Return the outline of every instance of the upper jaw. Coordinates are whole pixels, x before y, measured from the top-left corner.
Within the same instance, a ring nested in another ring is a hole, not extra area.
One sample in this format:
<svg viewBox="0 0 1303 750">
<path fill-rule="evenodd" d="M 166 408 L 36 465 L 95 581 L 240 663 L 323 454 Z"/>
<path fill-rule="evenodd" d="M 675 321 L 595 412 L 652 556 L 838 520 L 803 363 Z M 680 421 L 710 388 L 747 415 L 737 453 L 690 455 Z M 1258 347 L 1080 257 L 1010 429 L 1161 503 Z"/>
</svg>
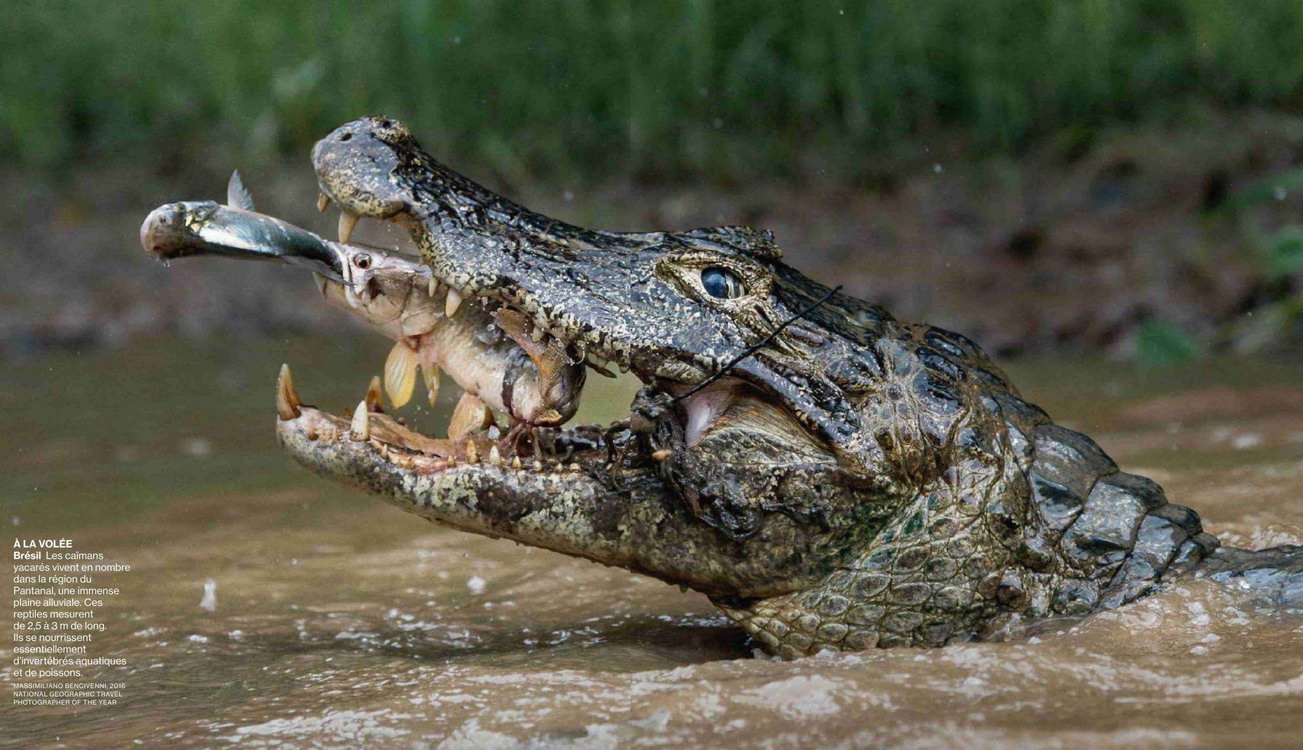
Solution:
<svg viewBox="0 0 1303 750">
<path fill-rule="evenodd" d="M 654 262 L 674 240 L 666 234 L 626 235 L 589 231 L 544 218 L 494 194 L 430 159 L 399 123 L 381 118 L 364 118 L 340 127 L 315 145 L 312 159 L 326 200 L 337 204 L 345 215 L 395 221 L 410 232 L 435 278 L 462 299 L 475 298 L 516 309 L 530 318 L 534 330 L 565 342 L 575 357 L 587 361 L 597 372 L 631 371 L 645 384 L 695 385 L 706 380 L 746 345 L 744 332 L 722 335 L 720 328 L 732 323 L 688 314 L 666 302 L 674 296 L 654 287 Z M 731 373 L 776 397 L 794 412 L 808 417 L 809 427 L 842 444 L 855 427 L 847 409 L 825 419 L 823 401 L 841 401 L 832 384 L 817 374 L 788 383 L 784 367 L 773 367 L 753 357 Z M 647 280 L 645 307 L 610 301 L 600 288 L 627 295 Z M 600 267 L 604 280 L 585 292 L 573 280 L 575 274 L 595 273 Z M 558 277 L 577 288 L 562 291 L 556 284 Z"/>
</svg>

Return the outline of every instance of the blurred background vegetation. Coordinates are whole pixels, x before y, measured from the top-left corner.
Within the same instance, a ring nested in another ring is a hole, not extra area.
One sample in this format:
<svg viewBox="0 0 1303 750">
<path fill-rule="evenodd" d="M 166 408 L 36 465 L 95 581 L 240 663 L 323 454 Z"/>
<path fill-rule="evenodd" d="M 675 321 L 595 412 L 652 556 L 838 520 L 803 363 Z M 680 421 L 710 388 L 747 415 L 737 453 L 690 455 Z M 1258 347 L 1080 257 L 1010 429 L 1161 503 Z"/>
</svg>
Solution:
<svg viewBox="0 0 1303 750">
<path fill-rule="evenodd" d="M 1295 0 L 1255 0 L 1251 5 L 1213 0 L 965 0 L 842 2 L 743 0 L 517 2 L 512 0 L 208 3 L 184 4 L 152 0 L 94 5 L 54 0 L 16 5 L 6 12 L 3 154 L 29 165 L 54 166 L 119 152 L 157 153 L 161 144 L 199 141 L 256 146 L 298 155 L 326 130 L 363 112 L 386 112 L 419 124 L 428 139 L 504 170 L 578 171 L 614 163 L 657 172 L 783 171 L 808 152 L 840 164 L 847 149 L 908 149 L 921 133 L 959 130 L 979 149 L 1017 151 L 1038 137 L 1074 135 L 1121 120 L 1181 118 L 1198 105 L 1291 107 L 1303 102 L 1303 4 Z"/>
<path fill-rule="evenodd" d="M 1115 311 L 1102 323 L 1068 320 L 1016 333 L 1000 350 L 1070 346 L 1152 350 L 1156 358 L 1188 357 L 1233 340 L 1273 346 L 1296 332 L 1302 232 L 1290 219 L 1303 151 L 1303 3 L 1298 0 L 982 0 L 819 2 L 740 0 L 512 2 L 501 0 L 336 2 L 180 3 L 152 0 L 97 4 L 49 0 L 7 8 L 0 65 L 0 151 L 13 183 L 34 193 L 0 220 L 29 227 L 41 210 L 63 217 L 57 232 L 104 211 L 140 216 L 178 185 L 213 192 L 212 176 L 236 162 L 266 172 L 304 168 L 310 143 L 344 120 L 379 111 L 408 121 L 429 149 L 478 178 L 556 209 L 555 192 L 598 192 L 640 207 L 624 213 L 577 202 L 566 218 L 617 221 L 743 221 L 793 226 L 806 267 L 823 270 L 873 261 L 857 291 L 983 334 L 1001 326 L 947 305 L 940 263 L 965 258 L 974 274 L 996 263 L 1005 275 L 1057 273 L 1064 291 L 1129 252 L 1121 273 L 1165 276 L 1158 284 L 1235 269 L 1244 282 L 1210 310 L 1198 286 L 1177 301 L 1155 292 L 1141 308 Z M 803 223 L 836 220 L 819 212 L 783 214 L 811 184 L 841 197 L 839 207 L 873 216 L 830 237 L 800 229 Z M 1156 251 L 1125 239 L 1149 228 L 1119 225 L 1117 201 L 1150 214 L 1169 212 L 1170 244 Z M 949 201 L 955 230 L 892 230 L 897 213 L 922 214 Z M 1112 236 L 1084 246 L 1059 230 L 1084 211 Z M 943 258 L 895 284 L 888 281 L 904 251 Z M 707 189 L 692 199 L 712 212 L 666 209 L 675 185 Z M 130 185 L 126 204 L 85 197 L 89 186 Z M 60 295 L 54 283 L 46 297 L 13 301 L 39 310 Z M 1037 197 L 1078 182 L 1081 189 L 1044 202 Z M 1272 311 L 1246 327 L 1237 316 L 1260 308 Z M 33 229 L 19 254 L 50 241 Z M 1169 252 L 1175 265 L 1159 268 L 1144 257 Z M 6 338 L 29 324 L 12 320 L 0 327 Z M 932 279 L 941 291 L 904 292 Z"/>
</svg>

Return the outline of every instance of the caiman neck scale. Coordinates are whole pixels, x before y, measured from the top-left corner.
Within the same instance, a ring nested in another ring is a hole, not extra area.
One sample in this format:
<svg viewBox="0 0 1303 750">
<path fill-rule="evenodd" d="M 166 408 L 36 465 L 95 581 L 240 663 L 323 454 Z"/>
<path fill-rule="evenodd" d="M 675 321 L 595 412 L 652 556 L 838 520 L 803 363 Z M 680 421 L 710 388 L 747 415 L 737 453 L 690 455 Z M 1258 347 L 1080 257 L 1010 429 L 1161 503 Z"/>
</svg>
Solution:
<svg viewBox="0 0 1303 750">
<path fill-rule="evenodd" d="M 460 343 L 459 356 L 506 362 L 502 331 L 534 362 L 535 413 L 513 409 L 508 387 L 522 381 L 503 371 L 496 411 L 506 411 L 518 427 L 500 440 L 487 420 L 446 440 L 418 435 L 364 402 L 350 420 L 302 405 L 286 371 L 278 388 L 278 439 L 294 458 L 319 474 L 366 489 L 432 521 L 619 566 L 701 591 L 771 652 L 788 658 L 825 649 L 940 645 L 957 640 L 996 637 L 1030 621 L 1079 616 L 1132 601 L 1176 573 L 1201 570 L 1220 578 L 1249 574 L 1275 582 L 1277 599 L 1303 599 L 1303 557 L 1295 547 L 1259 552 L 1220 550 L 1193 510 L 1169 503 L 1156 483 L 1122 471 L 1089 437 L 1053 424 L 1044 411 L 1027 402 L 971 340 L 938 328 L 897 321 L 887 311 L 819 285 L 783 263 L 771 234 L 740 227 L 633 233 L 590 231 L 530 212 L 433 161 L 400 122 L 363 117 L 319 140 L 311 155 L 325 202 L 339 205 L 346 235 L 360 216 L 395 222 L 408 230 L 420 249 L 431 297 L 447 298 L 445 327 L 492 320 L 496 344 Z M 576 402 L 584 369 L 630 371 L 644 384 L 628 417 L 608 426 L 560 429 L 560 420 L 531 418 L 560 402 L 555 384 Z M 469 391 L 470 366 L 447 372 Z"/>
</svg>

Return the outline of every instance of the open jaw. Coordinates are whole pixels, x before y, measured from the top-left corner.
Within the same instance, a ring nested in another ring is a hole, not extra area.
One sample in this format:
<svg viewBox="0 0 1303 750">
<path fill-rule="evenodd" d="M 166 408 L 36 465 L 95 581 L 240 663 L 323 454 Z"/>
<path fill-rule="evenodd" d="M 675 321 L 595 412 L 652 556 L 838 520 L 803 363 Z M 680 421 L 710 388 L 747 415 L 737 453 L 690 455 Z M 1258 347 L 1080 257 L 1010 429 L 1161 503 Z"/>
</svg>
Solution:
<svg viewBox="0 0 1303 750">
<path fill-rule="evenodd" d="M 505 302 L 490 296 L 464 296 L 414 261 L 400 254 L 340 243 L 346 278 L 344 283 L 316 276 L 322 296 L 395 341 L 382 371 L 351 413 L 335 415 L 302 403 L 288 365 L 283 366 L 277 378 L 276 401 L 281 442 L 298 459 L 312 455 L 311 467 L 320 471 L 362 465 L 362 453 L 419 477 L 455 469 L 559 475 L 590 472 L 608 475 L 617 459 L 626 469 L 647 468 L 669 457 L 671 450 L 652 448 L 647 440 L 634 440 L 633 423 L 648 431 L 647 419 L 630 416 L 610 424 L 563 428 L 579 405 L 588 369 L 608 379 L 632 371 L 628 360 L 605 360 L 548 330 Z M 739 414 L 752 414 L 764 397 L 730 377 L 685 396 L 674 410 L 660 410 L 660 417 L 677 421 L 684 446 L 692 447 L 734 406 Z M 410 401 L 422 383 L 433 406 L 446 374 L 463 392 L 451 416 L 445 437 L 423 434 L 409 427 L 403 418 L 390 413 Z M 686 394 L 692 387 L 641 375 L 639 379 L 670 396 Z M 327 462 L 320 447 L 334 444 L 340 456 Z M 614 446 L 610 436 L 619 433 L 622 439 Z"/>
<path fill-rule="evenodd" d="M 349 413 L 335 415 L 304 405 L 286 369 L 277 384 L 278 439 L 292 458 L 322 476 L 372 492 L 402 509 L 441 524 L 587 558 L 697 589 L 712 596 L 767 597 L 794 591 L 823 578 L 851 548 L 853 496 L 829 434 L 837 434 L 842 411 L 811 407 L 808 401 L 837 405 L 829 378 L 806 365 L 838 354 L 849 344 L 798 322 L 753 355 L 749 347 L 828 289 L 792 281 L 763 237 L 732 228 L 671 233 L 609 233 L 565 225 L 508 202 L 414 150 L 400 153 L 357 128 L 400 126 L 375 117 L 343 127 L 313 148 L 324 209 L 333 203 L 341 209 L 340 240 L 349 241 L 360 217 L 395 223 L 411 235 L 421 260 L 361 247 L 365 262 L 343 261 L 347 285 L 323 284 L 324 296 L 395 340 L 383 377 Z M 386 410 L 381 393 L 400 406 L 422 380 L 434 388 L 444 372 L 464 390 L 445 437 L 419 434 Z M 570 427 L 589 369 L 598 374 L 631 373 L 643 384 L 626 416 L 607 425 Z M 817 503 L 787 502 L 779 484 L 801 498 L 815 492 Z M 343 253 L 359 248 L 339 241 Z"/>
<path fill-rule="evenodd" d="M 335 415 L 302 402 L 288 365 L 282 367 L 276 383 L 277 433 L 282 446 L 294 458 L 317 473 L 381 494 L 409 511 L 471 531 L 515 536 L 499 517 L 471 512 L 461 519 L 431 510 L 438 503 L 417 498 L 451 493 L 512 496 L 518 506 L 525 497 L 555 515 L 557 493 L 595 498 L 615 484 L 643 481 L 675 452 L 664 445 L 692 446 L 734 406 L 733 424 L 753 418 L 763 397 L 729 377 L 655 414 L 671 427 L 654 440 L 646 415 L 632 415 L 609 424 L 564 427 L 578 406 L 589 369 L 607 378 L 632 369 L 628 360 L 603 360 L 495 296 L 464 294 L 409 256 L 359 245 L 330 243 L 340 257 L 344 283 L 318 276 L 316 281 L 324 298 L 395 341 L 380 377 L 374 378 L 355 409 Z M 443 436 L 421 434 L 394 411 L 410 401 L 422 382 L 432 406 L 447 375 L 463 390 Z M 661 393 L 661 404 L 691 387 L 641 376 L 649 394 Z"/>
</svg>

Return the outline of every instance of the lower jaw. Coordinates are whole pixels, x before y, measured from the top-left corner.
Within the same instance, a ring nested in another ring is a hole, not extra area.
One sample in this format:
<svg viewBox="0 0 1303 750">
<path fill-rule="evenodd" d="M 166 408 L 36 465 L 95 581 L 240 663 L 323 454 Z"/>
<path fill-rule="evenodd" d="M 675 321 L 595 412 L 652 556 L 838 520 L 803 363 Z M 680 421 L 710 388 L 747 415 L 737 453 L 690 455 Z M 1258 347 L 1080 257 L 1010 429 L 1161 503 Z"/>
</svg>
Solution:
<svg viewBox="0 0 1303 750">
<path fill-rule="evenodd" d="M 334 415 L 303 403 L 298 395 L 288 366 L 283 366 L 277 381 L 276 405 L 278 414 L 278 430 L 284 443 L 288 435 L 297 441 L 328 446 L 348 442 L 351 447 L 367 449 L 389 464 L 417 475 L 437 473 L 459 465 L 480 465 L 521 472 L 550 473 L 580 472 L 584 463 L 605 459 L 601 445 L 590 445 L 582 450 L 577 450 L 568 430 L 535 429 L 525 442 L 528 452 L 517 451 L 523 442 L 512 438 L 496 439 L 488 434 L 471 435 L 459 440 L 431 437 L 406 427 L 401 417 L 394 417 L 380 411 L 378 401 L 370 398 L 360 402 L 352 414 Z"/>
</svg>

